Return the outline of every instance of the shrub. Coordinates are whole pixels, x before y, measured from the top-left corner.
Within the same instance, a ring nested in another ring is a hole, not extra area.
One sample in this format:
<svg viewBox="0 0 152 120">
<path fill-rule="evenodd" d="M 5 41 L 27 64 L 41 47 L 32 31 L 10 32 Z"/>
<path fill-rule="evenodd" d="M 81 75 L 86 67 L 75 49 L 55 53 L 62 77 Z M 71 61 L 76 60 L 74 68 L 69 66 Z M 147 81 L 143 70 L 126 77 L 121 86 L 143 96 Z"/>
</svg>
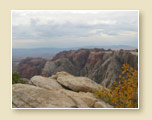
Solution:
<svg viewBox="0 0 152 120">
<path fill-rule="evenodd" d="M 19 83 L 25 84 L 27 82 L 23 80 L 20 76 L 18 72 L 14 72 L 12 75 L 12 84 Z"/>
<path fill-rule="evenodd" d="M 114 82 L 112 86 L 111 86 L 107 92 L 103 86 L 103 89 L 99 91 L 96 92 L 95 95 L 100 98 L 117 108 L 137 108 L 138 106 L 138 70 L 136 70 L 129 66 L 129 64 L 123 64 L 122 68 L 123 70 L 123 71 L 119 76 L 119 80 Z"/>
</svg>

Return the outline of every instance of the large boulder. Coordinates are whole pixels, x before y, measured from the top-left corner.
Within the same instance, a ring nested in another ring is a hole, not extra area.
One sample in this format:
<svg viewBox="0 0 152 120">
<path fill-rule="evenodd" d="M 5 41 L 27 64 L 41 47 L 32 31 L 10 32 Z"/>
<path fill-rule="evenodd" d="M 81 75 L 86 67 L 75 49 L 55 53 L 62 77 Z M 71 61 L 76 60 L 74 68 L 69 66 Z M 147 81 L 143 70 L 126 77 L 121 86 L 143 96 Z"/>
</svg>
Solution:
<svg viewBox="0 0 152 120">
<path fill-rule="evenodd" d="M 12 98 L 13 106 L 19 108 L 66 108 L 77 107 L 75 103 L 72 99 L 65 95 L 55 91 L 52 91 L 42 88 L 31 85 L 21 84 L 14 84 L 12 88 L 12 93 L 13 91 Z"/>
<path fill-rule="evenodd" d="M 69 75 L 61 76 L 59 75 L 64 73 L 60 72 L 56 74 L 58 75 L 57 80 L 59 83 L 67 88 L 69 88 L 71 90 L 78 92 L 80 91 L 85 92 L 94 92 L 98 90 L 102 89 L 102 86 L 98 84 L 90 79 L 86 77 L 75 77 L 71 75 Z"/>
<path fill-rule="evenodd" d="M 39 86 L 39 87 L 51 90 L 55 90 L 62 89 L 62 87 L 57 81 L 53 79 L 40 76 L 35 76 L 31 78 L 30 83 L 31 84 L 36 85 L 34 86 Z"/>
</svg>

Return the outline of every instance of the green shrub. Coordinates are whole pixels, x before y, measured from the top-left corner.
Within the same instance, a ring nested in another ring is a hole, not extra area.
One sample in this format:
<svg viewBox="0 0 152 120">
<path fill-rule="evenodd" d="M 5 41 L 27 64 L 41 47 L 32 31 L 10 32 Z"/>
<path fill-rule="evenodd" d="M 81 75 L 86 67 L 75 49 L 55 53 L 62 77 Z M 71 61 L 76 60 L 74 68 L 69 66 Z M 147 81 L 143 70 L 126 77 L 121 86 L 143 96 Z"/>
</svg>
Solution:
<svg viewBox="0 0 152 120">
<path fill-rule="evenodd" d="M 25 84 L 27 82 L 23 80 L 20 76 L 18 72 L 14 72 L 12 75 L 12 84 L 19 83 Z"/>
</svg>

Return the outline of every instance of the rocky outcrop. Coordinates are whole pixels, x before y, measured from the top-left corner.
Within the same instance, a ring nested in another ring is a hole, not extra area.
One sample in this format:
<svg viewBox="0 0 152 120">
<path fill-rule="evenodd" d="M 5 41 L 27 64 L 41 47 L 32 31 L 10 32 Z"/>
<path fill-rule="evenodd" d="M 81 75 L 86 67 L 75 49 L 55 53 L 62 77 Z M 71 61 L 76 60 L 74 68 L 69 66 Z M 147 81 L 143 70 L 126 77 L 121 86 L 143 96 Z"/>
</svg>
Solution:
<svg viewBox="0 0 152 120">
<path fill-rule="evenodd" d="M 48 77 L 61 71 L 65 71 L 73 75 L 78 76 L 82 76 L 87 77 L 96 82 L 107 87 L 112 85 L 112 83 L 116 80 L 117 80 L 119 75 L 122 71 L 121 66 L 122 68 L 122 64 L 127 63 L 134 68 L 137 69 L 138 61 L 138 55 L 137 51 L 131 50 L 116 50 L 116 51 L 100 49 L 82 49 L 78 50 L 64 51 L 59 53 L 52 59 L 48 61 L 47 62 L 44 67 L 42 72 L 42 76 L 43 75 Z"/>
<path fill-rule="evenodd" d="M 86 77 L 75 77 L 71 75 L 67 75 L 69 74 L 62 76 L 64 75 L 60 75 L 60 73 L 57 73 L 58 77 L 57 79 L 58 83 L 59 83 L 66 87 L 66 88 L 70 88 L 68 89 L 78 92 L 80 91 L 85 92 L 92 92 L 96 91 L 100 89 L 102 89 L 102 87 L 90 79 Z"/>
<path fill-rule="evenodd" d="M 32 77 L 29 84 L 13 84 L 12 87 L 12 107 L 15 108 L 111 108 L 114 107 L 110 105 L 102 100 L 95 97 L 93 90 L 97 90 L 102 88 L 102 86 L 96 83 L 88 78 L 84 77 L 76 77 L 68 73 L 64 72 L 58 72 L 57 74 L 52 76 L 48 78 L 40 76 L 36 76 Z"/>
<path fill-rule="evenodd" d="M 30 79 L 32 77 L 35 75 L 40 75 L 44 66 L 46 62 L 46 60 L 41 58 L 26 58 L 22 60 L 21 61 L 18 65 L 17 72 L 19 72 L 21 76 L 21 77 Z"/>
</svg>

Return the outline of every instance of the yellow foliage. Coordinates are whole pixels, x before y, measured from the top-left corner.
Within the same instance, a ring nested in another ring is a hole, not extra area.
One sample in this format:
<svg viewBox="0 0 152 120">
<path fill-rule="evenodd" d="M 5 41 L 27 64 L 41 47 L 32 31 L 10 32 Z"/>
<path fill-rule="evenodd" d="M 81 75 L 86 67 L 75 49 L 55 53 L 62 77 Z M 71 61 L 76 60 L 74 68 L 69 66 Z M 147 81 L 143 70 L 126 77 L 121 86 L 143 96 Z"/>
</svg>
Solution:
<svg viewBox="0 0 152 120">
<path fill-rule="evenodd" d="M 114 81 L 113 85 L 110 87 L 108 91 L 103 88 L 102 90 L 96 92 L 95 94 L 98 98 L 99 97 L 110 104 L 117 108 L 137 108 L 138 106 L 138 70 L 136 70 L 129 66 L 129 64 L 123 64 L 122 68 L 123 70 L 123 72 L 119 75 L 119 79 L 118 81 Z"/>
</svg>

